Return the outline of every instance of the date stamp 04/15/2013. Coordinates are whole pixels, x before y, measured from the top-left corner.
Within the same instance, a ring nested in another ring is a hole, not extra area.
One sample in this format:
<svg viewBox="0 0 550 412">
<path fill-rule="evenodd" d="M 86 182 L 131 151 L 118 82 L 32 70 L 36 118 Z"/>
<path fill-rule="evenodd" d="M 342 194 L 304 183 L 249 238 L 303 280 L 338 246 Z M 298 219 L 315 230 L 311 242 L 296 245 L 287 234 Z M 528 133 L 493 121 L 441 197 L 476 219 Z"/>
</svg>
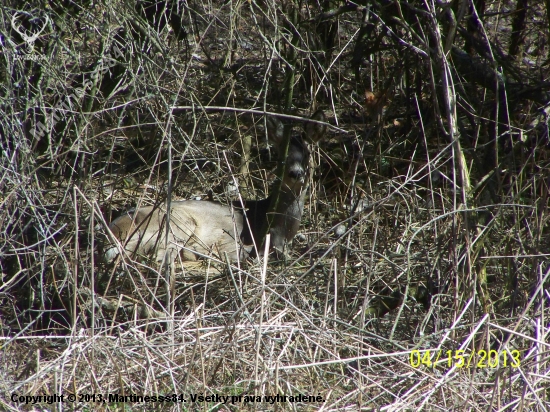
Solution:
<svg viewBox="0 0 550 412">
<path fill-rule="evenodd" d="M 487 350 L 467 351 L 462 349 L 452 350 L 428 350 L 412 350 L 409 356 L 409 363 L 414 368 L 426 367 L 427 368 L 444 367 L 449 368 L 453 367 L 460 368 L 488 368 L 509 367 L 516 368 L 520 367 L 520 351 L 516 350 L 505 350 L 501 352 L 494 350 Z"/>
</svg>

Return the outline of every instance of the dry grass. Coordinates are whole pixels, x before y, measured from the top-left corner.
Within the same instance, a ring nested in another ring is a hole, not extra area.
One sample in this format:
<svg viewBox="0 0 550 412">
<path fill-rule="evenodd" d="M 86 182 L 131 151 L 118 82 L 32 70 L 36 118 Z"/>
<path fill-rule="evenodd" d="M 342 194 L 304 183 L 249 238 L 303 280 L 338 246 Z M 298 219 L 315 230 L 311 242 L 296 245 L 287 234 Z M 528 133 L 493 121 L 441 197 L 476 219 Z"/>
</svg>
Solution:
<svg viewBox="0 0 550 412">
<path fill-rule="evenodd" d="M 0 409 L 9 411 L 44 410 L 203 410 L 207 411 L 268 410 L 428 410 L 550 410 L 549 335 L 550 272 L 548 109 L 548 20 L 542 5 L 530 5 L 522 27 L 513 2 L 488 2 L 479 13 L 483 31 L 472 22 L 472 10 L 461 16 L 454 39 L 448 12 L 430 2 L 401 3 L 400 12 L 384 2 L 368 11 L 337 3 L 265 2 L 174 3 L 173 20 L 144 13 L 130 1 L 100 2 L 77 7 L 54 1 L 40 8 L 23 4 L 1 7 L 0 33 L 5 50 L 0 71 L 0 133 L 2 148 L 0 175 Z M 239 266 L 211 260 L 178 266 L 174 317 L 165 306 L 163 275 L 146 259 L 125 259 L 107 267 L 99 258 L 106 224 L 129 207 L 163 202 L 170 190 L 173 199 L 210 198 L 226 203 L 234 198 L 235 182 L 244 198 L 265 198 L 275 165 L 265 139 L 263 111 L 306 117 L 320 106 L 331 120 L 330 139 L 314 149 L 310 192 L 300 232 L 284 262 L 244 262 Z M 160 402 L 68 400 L 69 394 L 164 396 L 180 393 L 187 402 Z M 64 402 L 29 404 L 13 401 L 13 396 L 64 395 Z M 321 397 L 308 402 L 301 399 L 265 401 L 275 395 Z M 227 404 L 215 398 L 199 402 L 198 395 L 229 396 Z M 377 100 L 374 108 L 364 101 L 365 92 Z M 28 36 L 44 28 L 32 42 Z M 290 95 L 293 108 L 284 107 Z M 505 74 L 499 79 L 492 67 Z"/>
</svg>

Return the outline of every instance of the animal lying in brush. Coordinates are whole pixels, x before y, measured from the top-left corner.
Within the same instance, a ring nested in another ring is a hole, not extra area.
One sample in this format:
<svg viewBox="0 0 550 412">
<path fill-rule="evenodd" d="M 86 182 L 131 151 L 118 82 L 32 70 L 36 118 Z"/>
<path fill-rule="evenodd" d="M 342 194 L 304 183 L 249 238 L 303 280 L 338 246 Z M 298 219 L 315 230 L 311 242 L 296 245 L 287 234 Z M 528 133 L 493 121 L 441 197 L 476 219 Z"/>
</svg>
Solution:
<svg viewBox="0 0 550 412">
<path fill-rule="evenodd" d="M 268 211 L 277 197 L 273 192 L 268 198 L 260 200 L 235 201 L 230 205 L 224 205 L 216 202 L 191 200 L 171 202 L 168 243 L 166 248 L 166 206 L 149 206 L 131 210 L 114 220 L 109 227 L 116 241 L 106 249 L 104 257 L 107 262 L 113 261 L 121 250 L 137 255 L 152 255 L 161 263 L 166 253 L 171 262 L 178 254 L 183 261 L 191 261 L 202 257 L 215 255 L 225 259 L 224 254 L 232 261 L 262 254 L 263 234 L 268 223 Z M 292 134 L 285 162 L 285 172 L 271 224 L 269 230 L 271 247 L 278 251 L 282 251 L 286 243 L 293 239 L 299 228 L 304 206 L 310 152 L 302 136 Z M 283 125 L 276 117 L 270 117 L 266 120 L 269 141 L 274 145 L 281 157 L 284 148 Z M 317 143 L 326 133 L 326 125 L 313 122 L 306 122 L 304 136 Z M 322 111 L 318 111 L 310 119 L 325 123 L 325 117 Z"/>
</svg>

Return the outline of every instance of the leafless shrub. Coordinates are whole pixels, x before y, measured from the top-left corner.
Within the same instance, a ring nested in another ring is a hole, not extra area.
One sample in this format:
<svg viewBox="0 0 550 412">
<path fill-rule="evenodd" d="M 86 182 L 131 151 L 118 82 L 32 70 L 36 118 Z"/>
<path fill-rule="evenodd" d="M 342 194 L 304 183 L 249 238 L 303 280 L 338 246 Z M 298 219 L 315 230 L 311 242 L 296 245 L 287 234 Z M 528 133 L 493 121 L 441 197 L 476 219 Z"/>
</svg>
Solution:
<svg viewBox="0 0 550 412">
<path fill-rule="evenodd" d="M 15 3 L 1 6 L 0 125 L 0 252 L 1 410 L 35 410 L 17 397 L 58 394 L 185 395 L 186 404 L 163 403 L 165 409 L 398 410 L 549 410 L 550 402 L 548 323 L 550 234 L 548 228 L 549 147 L 548 138 L 548 10 L 534 2 L 370 2 L 367 7 L 351 2 L 194 2 L 144 1 Z M 238 186 L 243 198 L 262 198 L 275 163 L 265 144 L 264 111 L 304 117 L 321 107 L 331 119 L 330 141 L 317 149 L 310 204 L 287 262 L 262 266 L 260 261 L 237 267 L 206 261 L 202 265 L 178 267 L 174 314 L 164 304 L 163 277 L 146 259 L 125 260 L 109 267 L 99 260 L 101 238 L 108 222 L 131 206 L 164 202 L 168 198 L 212 198 L 227 203 Z M 245 396 L 278 395 L 321 395 L 322 402 L 244 403 Z M 192 402 L 191 394 L 242 395 L 231 404 Z M 90 404 L 87 400 L 74 408 L 116 408 L 117 402 Z M 132 410 L 149 410 L 151 405 L 132 401 Z"/>
</svg>

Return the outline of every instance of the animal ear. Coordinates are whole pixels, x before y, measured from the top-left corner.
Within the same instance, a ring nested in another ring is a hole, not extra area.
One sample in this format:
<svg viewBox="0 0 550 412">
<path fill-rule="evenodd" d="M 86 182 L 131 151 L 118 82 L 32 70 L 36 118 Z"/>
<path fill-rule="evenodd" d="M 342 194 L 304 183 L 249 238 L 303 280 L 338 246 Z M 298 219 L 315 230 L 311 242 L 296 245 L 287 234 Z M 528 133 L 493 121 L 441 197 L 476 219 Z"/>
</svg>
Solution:
<svg viewBox="0 0 550 412">
<path fill-rule="evenodd" d="M 318 123 L 310 122 L 306 122 L 305 127 L 306 136 L 312 141 L 316 142 L 323 138 L 327 131 L 327 125 Z M 317 110 L 311 117 L 310 119 L 322 122 L 326 122 L 326 118 L 322 110 Z"/>
<path fill-rule="evenodd" d="M 284 129 L 284 125 L 280 120 L 275 117 L 269 116 L 271 117 L 267 117 L 266 121 L 268 137 L 269 141 L 273 144 L 277 146 L 281 143 L 283 139 Z"/>
</svg>

